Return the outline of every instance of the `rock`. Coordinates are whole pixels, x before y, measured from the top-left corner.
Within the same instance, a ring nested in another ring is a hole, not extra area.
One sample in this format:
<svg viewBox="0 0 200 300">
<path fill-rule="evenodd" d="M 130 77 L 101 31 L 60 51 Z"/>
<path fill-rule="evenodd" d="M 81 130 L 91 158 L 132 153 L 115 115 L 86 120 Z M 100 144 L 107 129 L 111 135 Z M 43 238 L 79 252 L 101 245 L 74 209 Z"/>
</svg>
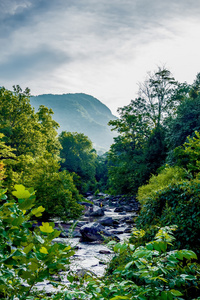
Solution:
<svg viewBox="0 0 200 300">
<path fill-rule="evenodd" d="M 118 206 L 120 207 L 116 207 L 114 210 L 114 212 L 123 212 L 125 210 L 124 207 L 125 206 Z"/>
<path fill-rule="evenodd" d="M 99 207 L 95 205 L 94 206 L 89 208 L 90 209 L 86 211 L 85 216 L 103 216 L 104 214 L 104 209 Z"/>
<path fill-rule="evenodd" d="M 125 206 L 124 209 L 126 212 L 132 212 L 134 210 L 132 206 Z"/>
<path fill-rule="evenodd" d="M 111 232 L 114 234 L 123 234 L 125 232 L 122 230 L 112 230 Z"/>
<path fill-rule="evenodd" d="M 99 250 L 99 253 L 102 254 L 111 254 L 111 251 L 107 250 Z"/>
<path fill-rule="evenodd" d="M 90 211 L 90 216 L 103 216 L 104 214 L 104 209 L 101 208 L 97 206 L 94 206 L 93 209 L 93 211 Z"/>
<path fill-rule="evenodd" d="M 69 236 L 67 231 L 64 231 L 60 233 L 59 237 L 62 238 L 68 238 L 68 236 Z"/>
<path fill-rule="evenodd" d="M 131 217 L 129 217 L 125 222 L 128 224 L 135 224 L 135 222 L 133 218 Z"/>
<path fill-rule="evenodd" d="M 103 241 L 104 239 L 104 237 L 109 237 L 118 238 L 114 236 L 109 232 L 109 231 L 105 229 L 105 227 L 98 223 L 93 222 L 85 225 L 80 228 L 80 232 L 82 236 L 81 241 L 90 241 L 88 242 L 97 241 Z"/>
<path fill-rule="evenodd" d="M 124 233 L 131 233 L 133 229 L 131 227 L 127 227 L 124 231 Z"/>
<path fill-rule="evenodd" d="M 98 221 L 101 225 L 108 226 L 113 226 L 113 221 L 112 217 L 106 217 L 106 216 L 102 218 Z"/>
<path fill-rule="evenodd" d="M 76 238 L 80 238 L 82 236 L 80 232 L 81 231 L 74 231 L 72 234 L 73 237 Z"/>
<path fill-rule="evenodd" d="M 88 221 L 78 221 L 76 225 L 76 229 L 78 227 L 79 228 L 88 223 L 86 222 Z"/>
</svg>

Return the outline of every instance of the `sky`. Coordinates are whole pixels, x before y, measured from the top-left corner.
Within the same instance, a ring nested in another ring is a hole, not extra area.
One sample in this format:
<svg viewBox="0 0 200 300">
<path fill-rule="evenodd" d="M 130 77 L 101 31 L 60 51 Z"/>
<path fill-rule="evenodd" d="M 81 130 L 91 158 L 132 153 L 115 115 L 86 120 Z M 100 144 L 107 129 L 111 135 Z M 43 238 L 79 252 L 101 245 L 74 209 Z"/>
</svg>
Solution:
<svg viewBox="0 0 200 300">
<path fill-rule="evenodd" d="M 154 72 L 160 66 L 164 66 L 171 71 L 177 81 L 192 83 L 200 70 L 200 0 L 194 0 L 45 0 L 0 0 L 0 85 L 11 90 L 13 85 L 19 84 L 23 89 L 29 87 L 32 95 L 47 94 L 84 93 L 94 96 L 110 108 L 113 114 L 117 115 L 117 108 L 130 104 L 131 99 L 137 98 L 138 83 L 144 81 L 148 71 Z"/>
</svg>

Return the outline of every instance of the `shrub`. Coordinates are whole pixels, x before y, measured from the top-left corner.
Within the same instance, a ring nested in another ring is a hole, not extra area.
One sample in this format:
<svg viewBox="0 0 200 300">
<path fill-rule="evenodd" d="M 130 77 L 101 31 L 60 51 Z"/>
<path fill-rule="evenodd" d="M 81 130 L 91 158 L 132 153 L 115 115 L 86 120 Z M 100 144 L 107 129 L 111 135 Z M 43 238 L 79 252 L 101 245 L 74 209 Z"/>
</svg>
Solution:
<svg viewBox="0 0 200 300">
<path fill-rule="evenodd" d="M 80 299 L 103 300 L 116 300 L 125 299 L 130 300 L 134 299 L 147 300 L 159 300 L 198 299 L 200 286 L 199 275 L 200 266 L 193 262 L 197 257 L 193 251 L 189 250 L 179 250 L 169 251 L 168 247 L 175 239 L 173 233 L 175 226 L 160 228 L 155 237 L 151 242 L 147 243 L 143 246 L 136 247 L 132 244 L 126 243 L 117 243 L 113 248 L 116 256 L 121 257 L 128 253 L 129 257 L 129 262 L 125 261 L 121 261 L 115 269 L 112 275 L 103 280 L 87 277 L 87 284 L 84 293 L 86 295 L 80 293 Z M 136 234 L 140 237 L 144 233 L 137 231 Z M 68 300 L 73 298 L 64 298 Z"/>
<path fill-rule="evenodd" d="M 147 184 L 140 187 L 139 187 L 138 191 L 137 198 L 141 204 L 142 204 L 146 203 L 147 199 L 151 196 L 156 192 L 162 190 L 168 186 L 170 184 L 174 184 L 182 181 L 186 178 L 187 174 L 187 173 L 183 168 L 176 166 L 174 167 L 167 167 L 161 171 L 158 175 L 152 175 L 152 176 Z"/>
<path fill-rule="evenodd" d="M 31 296 L 34 286 L 39 282 L 47 280 L 54 285 L 61 284 L 54 280 L 53 276 L 62 270 L 67 270 L 69 266 L 69 259 L 74 253 L 70 246 L 63 245 L 59 243 L 52 243 L 53 239 L 59 236 L 60 232 L 53 229 L 54 223 L 42 223 L 42 226 L 33 228 L 29 218 L 41 216 L 44 209 L 42 206 L 34 208 L 35 194 L 32 188 L 28 190 L 21 185 L 15 185 L 16 190 L 12 193 L 18 200 L 8 200 L 6 196 L 6 190 L 0 189 L 0 197 L 1 201 L 0 212 L 0 298 L 13 300 L 40 299 Z"/>
<path fill-rule="evenodd" d="M 175 224 L 179 227 L 178 228 L 175 234 L 177 238 L 176 245 L 179 249 L 182 247 L 195 250 L 199 256 L 200 254 L 200 238 L 199 234 L 200 230 L 200 180 L 196 179 L 184 182 L 170 185 L 162 190 L 156 192 L 151 196 L 149 197 L 147 202 L 143 206 L 139 215 L 136 221 L 138 228 L 146 229 L 154 225 L 163 226 Z"/>
<path fill-rule="evenodd" d="M 193 176 L 196 176 L 200 171 L 200 133 L 197 131 L 195 131 L 195 136 L 191 138 L 192 137 L 188 137 L 186 142 L 181 146 L 175 148 L 174 153 L 175 157 L 177 160 L 177 164 L 182 167 L 183 167 L 189 171 Z"/>
</svg>

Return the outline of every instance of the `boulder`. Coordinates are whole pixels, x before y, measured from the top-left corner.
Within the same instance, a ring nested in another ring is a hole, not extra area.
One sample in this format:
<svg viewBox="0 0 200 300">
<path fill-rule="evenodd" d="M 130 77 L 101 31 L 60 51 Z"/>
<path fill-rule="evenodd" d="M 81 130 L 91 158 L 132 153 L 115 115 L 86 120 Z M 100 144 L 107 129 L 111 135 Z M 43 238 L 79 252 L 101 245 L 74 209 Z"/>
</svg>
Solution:
<svg viewBox="0 0 200 300">
<path fill-rule="evenodd" d="M 113 226 L 114 223 L 112 217 L 107 217 L 105 216 L 98 221 L 101 225 L 108 226 Z"/>
<path fill-rule="evenodd" d="M 93 206 L 93 209 L 90 209 L 89 214 L 91 216 L 103 216 L 104 214 L 104 209 L 101 208 L 97 206 Z"/>
<path fill-rule="evenodd" d="M 125 210 L 124 206 L 118 206 L 120 207 L 116 207 L 114 210 L 114 212 L 121 212 L 125 211 Z"/>
<path fill-rule="evenodd" d="M 124 210 L 127 212 L 132 212 L 134 210 L 132 206 L 128 205 L 124 207 Z"/>
<path fill-rule="evenodd" d="M 103 241 L 105 237 L 111 237 L 116 238 L 107 230 L 106 230 L 104 226 L 98 223 L 93 222 L 85 225 L 80 228 L 80 232 L 82 236 L 81 241 L 86 241 L 90 242 L 95 241 Z"/>
</svg>

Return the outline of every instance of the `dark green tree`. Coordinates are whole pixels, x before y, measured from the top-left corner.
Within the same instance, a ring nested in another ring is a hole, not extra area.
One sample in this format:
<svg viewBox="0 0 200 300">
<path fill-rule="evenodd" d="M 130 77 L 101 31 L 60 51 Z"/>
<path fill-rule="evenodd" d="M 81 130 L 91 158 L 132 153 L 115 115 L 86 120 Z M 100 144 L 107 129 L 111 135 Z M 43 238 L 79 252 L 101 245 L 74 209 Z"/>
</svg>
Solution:
<svg viewBox="0 0 200 300">
<path fill-rule="evenodd" d="M 63 160 L 61 163 L 61 169 L 66 170 L 71 173 L 76 173 L 75 177 L 77 180 L 75 181 L 80 192 L 84 193 L 94 188 L 96 183 L 95 177 L 96 171 L 96 167 L 95 165 L 97 156 L 96 152 L 93 148 L 92 143 L 87 136 L 82 133 L 73 133 L 64 131 L 59 135 L 59 140 L 62 146 L 62 151 L 61 149 L 60 155 Z"/>
<path fill-rule="evenodd" d="M 96 163 L 96 173 L 95 177 L 97 182 L 96 188 L 101 192 L 106 192 L 108 188 L 108 153 L 104 153 L 103 155 L 97 156 Z"/>
<path fill-rule="evenodd" d="M 200 131 L 200 92 L 199 94 L 200 88 L 200 72 L 192 85 L 187 87 L 188 92 L 179 104 L 173 117 L 168 118 L 166 121 L 167 134 L 166 137 L 168 147 L 170 151 L 179 146 L 184 144 L 188 136 L 194 136 L 196 131 Z"/>
</svg>

